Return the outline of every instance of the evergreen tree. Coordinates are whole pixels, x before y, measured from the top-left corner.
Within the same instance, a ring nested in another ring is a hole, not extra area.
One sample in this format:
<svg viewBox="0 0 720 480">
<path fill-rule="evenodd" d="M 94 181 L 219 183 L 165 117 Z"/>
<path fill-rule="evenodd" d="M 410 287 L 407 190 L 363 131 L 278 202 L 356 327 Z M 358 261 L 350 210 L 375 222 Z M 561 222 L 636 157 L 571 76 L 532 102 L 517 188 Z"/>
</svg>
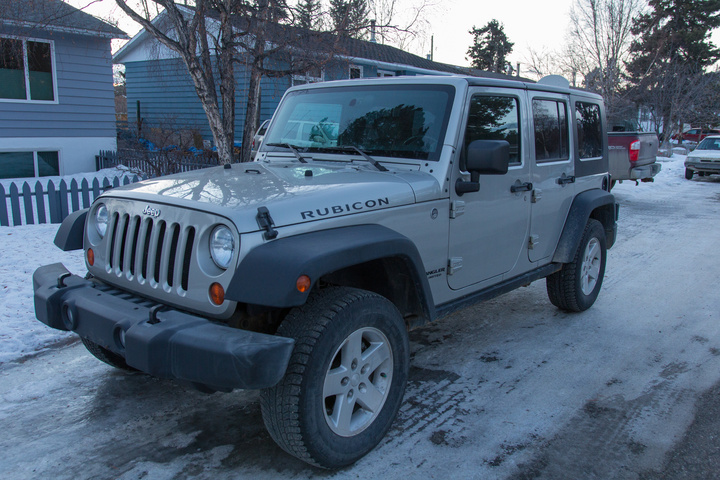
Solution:
<svg viewBox="0 0 720 480">
<path fill-rule="evenodd" d="M 510 65 L 506 57 L 512 52 L 514 43 L 510 42 L 505 34 L 503 25 L 493 18 L 487 25 L 479 29 L 474 26 L 470 32 L 474 38 L 473 43 L 468 49 L 467 54 L 471 61 L 471 66 L 478 69 L 500 73 L 505 73 Z"/>
<path fill-rule="evenodd" d="M 639 16 L 634 23 L 632 31 L 637 37 L 631 46 L 632 59 L 626 66 L 635 101 L 648 109 L 656 121 L 658 127 L 662 126 L 666 141 L 682 121 L 696 121 L 695 114 L 715 106 L 703 105 L 702 91 L 714 81 L 714 76 L 706 74 L 706 69 L 720 59 L 720 52 L 710 40 L 710 32 L 720 25 L 720 0 L 649 0 L 651 11 Z"/>
<path fill-rule="evenodd" d="M 320 30 L 322 26 L 321 21 L 321 14 L 322 16 L 320 0 L 300 0 L 297 7 L 298 19 L 298 25 L 299 27 L 311 30 Z"/>
<path fill-rule="evenodd" d="M 356 38 L 361 38 L 365 37 L 365 30 L 369 23 L 368 18 L 369 10 L 367 0 L 330 0 L 330 5 L 329 14 L 333 23 L 333 27 L 339 34 Z"/>
</svg>

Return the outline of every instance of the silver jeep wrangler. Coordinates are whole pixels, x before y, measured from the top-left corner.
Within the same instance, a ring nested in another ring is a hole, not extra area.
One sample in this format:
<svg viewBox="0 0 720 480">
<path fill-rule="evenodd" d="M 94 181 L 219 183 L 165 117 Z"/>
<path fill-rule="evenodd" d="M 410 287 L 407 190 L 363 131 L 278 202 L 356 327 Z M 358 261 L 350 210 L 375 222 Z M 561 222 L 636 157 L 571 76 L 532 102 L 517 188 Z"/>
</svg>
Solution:
<svg viewBox="0 0 720 480">
<path fill-rule="evenodd" d="M 91 354 L 114 366 L 187 382 L 205 390 L 261 389 L 262 417 L 273 439 L 287 452 L 313 465 L 334 469 L 353 463 L 376 446 L 389 429 L 402 402 L 409 366 L 408 330 L 545 277 L 550 301 L 562 310 L 582 312 L 594 303 L 602 284 L 608 250 L 616 238 L 617 207 L 609 186 L 604 105 L 600 96 L 571 89 L 556 78 L 534 84 L 508 80 L 453 77 L 407 77 L 390 79 L 345 81 L 306 85 L 288 90 L 272 120 L 255 162 L 179 174 L 110 190 L 89 209 L 68 216 L 57 233 L 56 244 L 64 250 L 84 249 L 88 273 L 85 278 L 70 274 L 60 263 L 42 267 L 33 274 L 37 318 L 53 328 L 76 331 Z"/>
</svg>

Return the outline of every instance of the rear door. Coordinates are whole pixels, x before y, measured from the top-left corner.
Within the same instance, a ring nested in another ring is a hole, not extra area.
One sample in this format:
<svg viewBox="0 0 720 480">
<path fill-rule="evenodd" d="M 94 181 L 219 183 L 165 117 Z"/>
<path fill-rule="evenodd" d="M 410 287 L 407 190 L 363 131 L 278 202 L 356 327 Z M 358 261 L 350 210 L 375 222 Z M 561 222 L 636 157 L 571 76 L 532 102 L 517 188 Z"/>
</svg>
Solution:
<svg viewBox="0 0 720 480">
<path fill-rule="evenodd" d="M 536 91 L 530 93 L 533 124 L 534 145 L 531 145 L 533 166 L 532 184 L 533 188 L 530 233 L 528 244 L 528 257 L 531 262 L 538 262 L 549 258 L 553 253 L 574 196 L 574 147 L 569 127 L 569 98 L 565 95 Z"/>
</svg>

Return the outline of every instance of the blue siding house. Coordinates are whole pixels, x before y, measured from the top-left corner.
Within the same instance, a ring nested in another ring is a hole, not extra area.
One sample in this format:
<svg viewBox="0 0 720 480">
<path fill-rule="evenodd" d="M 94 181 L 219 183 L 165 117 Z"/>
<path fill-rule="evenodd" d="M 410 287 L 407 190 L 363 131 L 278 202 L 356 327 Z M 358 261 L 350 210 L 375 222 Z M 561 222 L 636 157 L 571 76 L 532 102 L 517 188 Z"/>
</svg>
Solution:
<svg viewBox="0 0 720 480">
<path fill-rule="evenodd" d="M 101 150 L 116 149 L 116 129 L 114 95 L 110 42 L 114 38 L 128 38 L 124 32 L 59 0 L 32 0 L 24 1 L 0 0 L 0 106 L 0 178 L 16 178 L 71 174 L 95 170 L 95 155 Z"/>
<path fill-rule="evenodd" d="M 144 128 L 158 127 L 176 131 L 191 130 L 197 132 L 206 140 L 212 139 L 204 111 L 198 98 L 191 79 L 182 61 L 174 52 L 161 45 L 149 34 L 143 30 L 114 55 L 114 62 L 125 66 L 126 90 L 128 105 L 128 122 L 132 125 L 140 125 Z M 264 77 L 261 84 L 260 122 L 271 117 L 285 91 L 291 86 L 303 83 L 344 79 L 409 75 L 449 75 L 456 74 L 506 77 L 500 75 L 457 67 L 432 61 L 387 45 L 344 37 L 332 61 L 323 68 L 305 74 L 274 78 Z M 236 114 L 235 131 L 236 139 L 240 140 L 243 130 L 250 72 L 239 63 L 236 67 Z M 156 25 L 162 25 L 161 19 L 156 19 Z"/>
</svg>

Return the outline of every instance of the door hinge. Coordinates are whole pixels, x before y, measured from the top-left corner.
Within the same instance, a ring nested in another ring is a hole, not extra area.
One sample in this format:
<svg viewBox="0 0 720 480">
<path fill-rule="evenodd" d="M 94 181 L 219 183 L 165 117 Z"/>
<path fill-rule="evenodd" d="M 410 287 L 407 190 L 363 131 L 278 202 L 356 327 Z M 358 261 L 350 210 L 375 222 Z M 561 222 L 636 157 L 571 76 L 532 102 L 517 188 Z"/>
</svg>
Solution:
<svg viewBox="0 0 720 480">
<path fill-rule="evenodd" d="M 539 235 L 532 235 L 529 237 L 528 248 L 530 249 L 534 249 L 539 243 Z"/>
<path fill-rule="evenodd" d="M 453 257 L 449 259 L 448 264 L 448 275 L 452 275 L 461 269 L 462 269 L 462 264 L 463 260 L 462 257 Z"/>
<path fill-rule="evenodd" d="M 542 190 L 535 188 L 532 193 L 532 198 L 531 202 L 533 203 L 537 203 L 542 197 Z"/>
<path fill-rule="evenodd" d="M 457 200 L 450 203 L 450 218 L 456 218 L 461 215 L 464 214 L 465 210 L 465 203 L 466 202 Z"/>
</svg>

